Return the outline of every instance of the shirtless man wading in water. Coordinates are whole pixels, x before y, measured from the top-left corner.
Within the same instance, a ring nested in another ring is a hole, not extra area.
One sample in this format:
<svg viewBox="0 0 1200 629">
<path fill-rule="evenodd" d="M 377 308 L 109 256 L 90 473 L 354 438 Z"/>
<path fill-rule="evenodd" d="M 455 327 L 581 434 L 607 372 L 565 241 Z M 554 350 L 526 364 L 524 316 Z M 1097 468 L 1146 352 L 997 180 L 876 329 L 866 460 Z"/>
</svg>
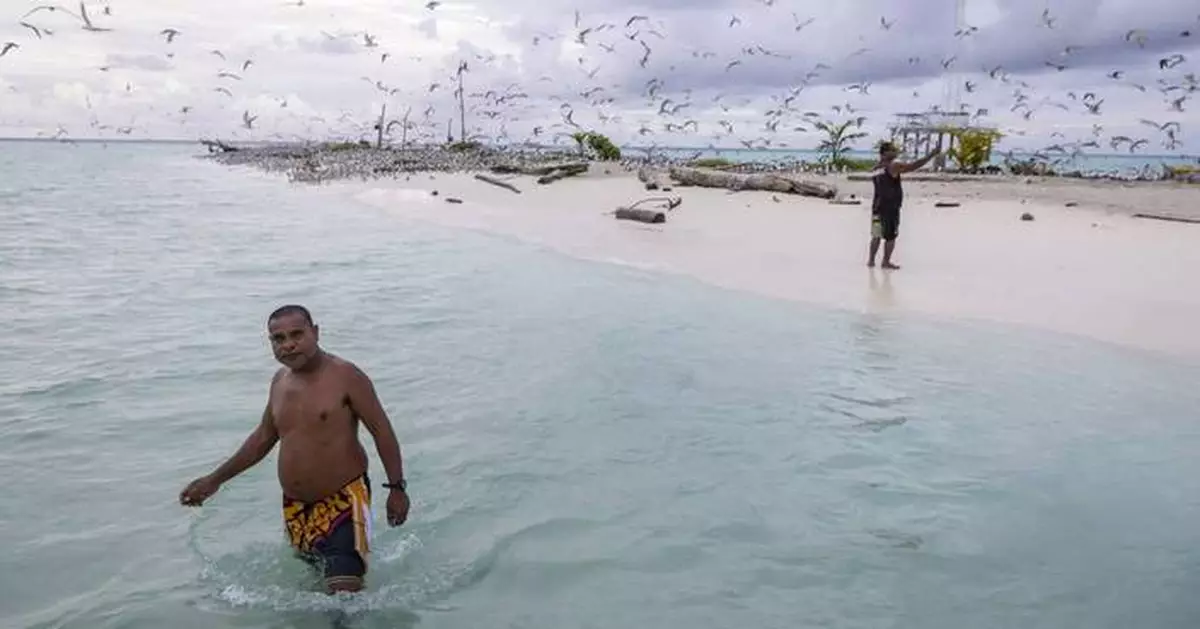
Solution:
<svg viewBox="0 0 1200 629">
<path fill-rule="evenodd" d="M 410 505 L 403 473 L 401 451 L 394 431 L 368 376 L 351 363 L 321 350 L 318 344 L 318 329 L 306 307 L 291 304 L 278 309 L 268 317 L 268 329 L 274 357 L 285 366 L 274 375 L 260 423 L 233 456 L 211 473 L 189 483 L 178 498 L 185 506 L 198 506 L 219 490 L 220 486 L 259 462 L 279 443 L 278 475 L 283 495 L 283 518 L 289 541 L 298 554 L 323 570 L 328 592 L 357 591 L 363 588 L 369 550 L 371 488 L 367 474 L 367 455 L 356 434 L 360 420 L 372 434 L 388 480 L 381 485 L 389 490 L 386 502 L 388 524 L 395 527 L 406 521 Z"/>
</svg>

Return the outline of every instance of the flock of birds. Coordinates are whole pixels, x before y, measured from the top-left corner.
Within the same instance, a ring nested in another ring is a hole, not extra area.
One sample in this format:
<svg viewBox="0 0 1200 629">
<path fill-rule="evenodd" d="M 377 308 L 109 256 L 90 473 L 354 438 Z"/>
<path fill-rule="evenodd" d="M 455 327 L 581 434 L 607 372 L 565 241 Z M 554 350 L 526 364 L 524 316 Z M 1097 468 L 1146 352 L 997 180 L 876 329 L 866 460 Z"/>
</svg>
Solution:
<svg viewBox="0 0 1200 629">
<path fill-rule="evenodd" d="M 843 102 L 821 110 L 803 107 L 814 90 L 827 87 L 836 63 L 852 64 L 875 49 L 873 37 L 887 37 L 901 17 L 880 16 L 859 39 L 860 47 L 838 60 L 827 58 L 811 65 L 785 49 L 775 50 L 747 41 L 730 58 L 704 47 L 693 47 L 682 60 L 656 50 L 658 43 L 668 39 L 668 24 L 644 14 L 632 15 L 620 21 L 589 22 L 576 10 L 569 27 L 526 32 L 529 47 L 577 51 L 575 69 L 558 67 L 532 81 L 520 81 L 503 56 L 469 47 L 443 77 L 418 87 L 399 87 L 369 76 L 347 79 L 369 83 L 375 100 L 370 111 L 359 108 L 344 109 L 337 117 L 295 113 L 290 121 L 301 123 L 309 137 L 263 132 L 257 125 L 263 112 L 240 108 L 240 128 L 275 140 L 309 139 L 321 131 L 373 138 L 380 125 L 388 138 L 411 142 L 437 142 L 458 130 L 458 138 L 499 144 L 559 144 L 591 125 L 615 125 L 632 132 L 642 145 L 735 146 L 747 149 L 788 147 L 798 134 L 825 131 L 846 120 L 861 129 L 871 117 L 861 106 L 873 85 L 864 80 L 842 86 Z M 1091 148 L 1136 153 L 1156 144 L 1173 151 L 1184 146 L 1180 120 L 1154 120 L 1148 109 L 1139 123 L 1150 135 L 1106 134 L 1103 117 L 1106 98 L 1097 87 L 1054 94 L 1034 87 L 1030 79 L 997 66 L 966 73 L 958 60 L 980 29 L 968 26 L 953 32 L 954 49 L 934 61 L 911 55 L 905 61 L 915 75 L 927 66 L 946 81 L 956 81 L 969 100 L 1004 90 L 1010 98 L 1009 114 L 1019 123 L 1050 109 L 1096 118 L 1090 132 L 1071 137 L 1059 130 L 1052 133 L 1052 143 L 1034 153 L 1047 159 L 1073 158 Z M 1200 84 L 1184 53 L 1172 52 L 1158 58 L 1153 82 L 1127 79 L 1125 71 L 1116 68 L 1094 82 L 1161 98 L 1161 109 L 1174 116 L 1184 111 Z M 33 42 L 53 37 L 58 30 L 75 27 L 100 37 L 113 33 L 117 17 L 108 5 L 91 12 L 82 0 L 75 11 L 58 4 L 39 4 L 17 18 Z M 735 93 L 739 72 L 751 65 L 775 62 L 782 76 L 795 76 L 789 85 L 761 100 L 702 89 L 697 66 L 727 79 Z M 220 67 L 213 73 L 215 102 L 178 105 L 177 120 L 185 125 L 198 106 L 228 112 L 255 59 L 230 59 L 219 49 L 204 52 Z M 361 49 L 374 73 L 386 74 L 393 56 L 371 32 L 319 33 L 325 44 Z M 787 23 L 789 35 L 819 28 L 818 19 L 783 9 L 783 0 L 749 0 L 776 25 Z M 1068 70 L 1082 47 L 1069 44 L 1045 63 L 1047 74 Z M 159 33 L 168 59 L 174 59 L 176 42 L 189 36 L 183 28 L 163 27 Z M 1123 35 L 1131 54 L 1141 56 L 1151 39 L 1145 30 L 1132 29 Z M 730 15 L 719 38 L 731 43 L 745 22 L 763 15 Z M 131 136 L 137 125 L 106 125 L 93 112 L 90 128 Z M 980 123 L 993 115 L 989 109 L 963 103 L 956 112 Z M 0 69 L 8 56 L 24 53 L 31 42 L 9 41 L 0 44 Z M 1063 33 L 1057 17 L 1046 8 L 1036 27 Z M 1174 36 L 1185 51 L 1194 27 L 1184 24 Z M 422 10 L 435 20 L 441 1 L 428 1 Z M 390 119 L 373 109 L 384 103 L 396 104 Z M 290 104 L 286 97 L 274 97 L 275 107 L 285 112 Z M 470 84 L 507 85 L 467 93 Z M 305 0 L 291 0 L 289 10 L 308 10 Z M 73 134 L 61 125 L 52 135 L 65 139 Z M 1007 135 L 1024 135 L 1022 128 L 1005 128 Z M 614 83 L 613 66 L 621 67 L 621 81 Z M 125 83 L 126 93 L 136 90 L 133 80 Z M 268 119 L 289 121 L 274 111 Z"/>
</svg>

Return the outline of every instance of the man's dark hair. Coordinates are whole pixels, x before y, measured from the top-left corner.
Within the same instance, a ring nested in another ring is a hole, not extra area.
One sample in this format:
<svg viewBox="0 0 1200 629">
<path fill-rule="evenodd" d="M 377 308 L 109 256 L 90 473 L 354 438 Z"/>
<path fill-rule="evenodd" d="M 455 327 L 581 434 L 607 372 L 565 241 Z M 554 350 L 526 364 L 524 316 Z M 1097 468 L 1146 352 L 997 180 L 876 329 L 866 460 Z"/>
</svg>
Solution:
<svg viewBox="0 0 1200 629">
<path fill-rule="evenodd" d="M 879 153 L 882 154 L 888 152 L 894 152 L 897 150 L 895 145 L 889 141 L 884 141 L 879 144 Z"/>
<path fill-rule="evenodd" d="M 302 316 L 307 322 L 311 326 L 315 325 L 311 314 L 307 308 L 301 305 L 295 304 L 287 304 L 275 309 L 268 317 L 268 324 L 273 320 L 286 315 L 298 314 Z"/>
</svg>

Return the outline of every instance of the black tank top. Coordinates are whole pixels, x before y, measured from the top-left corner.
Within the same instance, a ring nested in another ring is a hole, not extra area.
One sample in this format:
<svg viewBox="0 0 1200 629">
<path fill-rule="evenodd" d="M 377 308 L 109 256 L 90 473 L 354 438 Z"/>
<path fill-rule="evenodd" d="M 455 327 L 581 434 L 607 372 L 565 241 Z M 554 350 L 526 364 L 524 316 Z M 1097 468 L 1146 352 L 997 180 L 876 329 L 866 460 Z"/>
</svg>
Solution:
<svg viewBox="0 0 1200 629">
<path fill-rule="evenodd" d="M 873 210 L 878 211 L 898 211 L 903 201 L 903 191 L 899 174 L 892 176 L 885 167 L 880 172 L 873 176 L 874 191 Z"/>
</svg>

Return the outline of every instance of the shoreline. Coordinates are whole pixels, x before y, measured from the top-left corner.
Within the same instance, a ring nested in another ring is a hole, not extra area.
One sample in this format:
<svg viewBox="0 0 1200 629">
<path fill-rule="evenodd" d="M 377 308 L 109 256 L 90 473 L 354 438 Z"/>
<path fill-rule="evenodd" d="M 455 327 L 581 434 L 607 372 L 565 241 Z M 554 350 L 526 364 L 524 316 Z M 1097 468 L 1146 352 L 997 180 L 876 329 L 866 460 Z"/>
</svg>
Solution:
<svg viewBox="0 0 1200 629">
<path fill-rule="evenodd" d="M 1193 245 L 1200 237 L 1200 226 L 1179 226 L 1079 208 L 983 201 L 970 203 L 970 211 L 937 209 L 916 194 L 910 196 L 896 256 L 903 269 L 891 272 L 864 266 L 869 220 L 864 206 L 838 206 L 821 200 L 769 193 L 690 189 L 677 192 L 684 201 L 661 226 L 614 220 L 605 210 L 647 196 L 633 176 L 602 176 L 524 191 L 519 196 L 457 173 L 359 191 L 355 198 L 396 216 L 509 236 L 578 258 L 688 276 L 713 285 L 770 297 L 862 312 L 911 313 L 1023 325 L 1193 359 L 1200 356 L 1200 338 L 1192 333 L 1192 323 L 1200 314 L 1200 296 L 1188 293 L 1190 269 L 1200 262 L 1200 253 Z M 1017 214 L 1030 210 L 1039 218 L 1032 222 L 1019 221 Z M 462 199 L 462 204 L 446 204 L 446 195 Z"/>
<path fill-rule="evenodd" d="M 529 175 L 491 175 L 519 189 L 519 193 L 474 178 L 480 168 L 329 181 L 354 199 L 399 217 L 508 236 L 578 258 L 688 276 L 708 284 L 769 297 L 860 312 L 916 314 L 1027 326 L 1195 360 L 1200 354 L 1200 337 L 1194 334 L 1194 321 L 1200 320 L 1200 293 L 1193 290 L 1192 269 L 1200 267 L 1200 225 L 1141 219 L 1132 215 L 1149 210 L 1200 218 L 1200 189 L 1170 182 L 1090 182 L 1086 180 L 1011 178 L 1007 181 L 909 181 L 896 255 L 899 271 L 866 268 L 871 184 L 833 175 L 802 175 L 803 180 L 837 186 L 838 196 L 858 195 L 861 205 L 841 205 L 822 198 L 775 192 L 672 185 L 651 192 L 626 165 L 592 163 L 586 173 L 542 185 Z M 615 219 L 613 210 L 649 197 L 675 197 L 682 200 L 661 225 Z M 956 200 L 958 207 L 938 208 L 935 201 Z M 1020 220 L 1027 211 L 1035 220 Z"/>
</svg>

